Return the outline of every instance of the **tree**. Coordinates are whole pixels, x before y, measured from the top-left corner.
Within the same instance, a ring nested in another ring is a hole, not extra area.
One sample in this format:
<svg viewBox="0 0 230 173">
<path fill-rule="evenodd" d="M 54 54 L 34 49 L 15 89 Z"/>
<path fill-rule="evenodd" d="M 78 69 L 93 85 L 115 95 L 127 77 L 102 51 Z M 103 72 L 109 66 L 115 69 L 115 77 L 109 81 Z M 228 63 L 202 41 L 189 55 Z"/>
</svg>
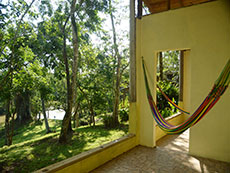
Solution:
<svg viewBox="0 0 230 173">
<path fill-rule="evenodd" d="M 19 3 L 11 2 L 11 4 L 3 5 L 2 3 L 0 7 L 4 7 L 6 11 L 7 11 L 9 15 L 5 14 L 1 15 L 0 21 L 2 28 L 1 26 L 0 38 L 1 36 L 0 50 L 1 54 L 0 55 L 1 62 L 0 63 L 1 72 L 0 81 L 0 85 L 1 97 L 4 98 L 6 105 L 6 110 L 5 127 L 6 141 L 6 145 L 11 145 L 12 143 L 14 121 L 15 113 L 20 110 L 17 106 L 21 103 L 16 100 L 15 106 L 13 100 L 15 95 L 20 95 L 16 92 L 18 88 L 15 88 L 15 83 L 18 84 L 17 79 L 15 81 L 15 76 L 19 75 L 15 72 L 21 71 L 21 69 L 25 64 L 26 55 L 25 52 L 29 54 L 29 49 L 27 44 L 29 40 L 25 31 L 30 28 L 29 24 L 23 21 L 24 17 L 29 11 L 31 7 L 35 0 L 31 0 L 33 1 L 28 5 L 24 0 Z M 5 8 L 6 6 L 11 6 L 11 9 Z M 24 31 L 21 31 L 23 27 Z M 0 13 L 2 14 L 2 10 Z"/>
<path fill-rule="evenodd" d="M 13 76 L 11 74 L 18 66 L 15 62 L 15 58 L 17 45 L 17 40 L 19 36 L 18 35 L 20 32 L 21 27 L 23 20 L 25 16 L 29 11 L 31 7 L 35 0 L 32 0 L 32 1 L 29 6 L 24 0 L 22 4 L 22 6 L 16 6 L 14 2 L 12 5 L 13 13 L 12 13 L 15 18 L 17 19 L 18 12 L 20 14 L 21 10 L 20 12 L 16 11 L 19 9 L 20 11 L 22 7 L 22 10 L 25 10 L 18 21 L 16 20 L 15 19 L 16 26 L 16 30 L 14 31 L 12 36 L 8 42 L 8 44 L 5 44 L 1 45 L 1 53 L 6 56 L 6 55 L 4 52 L 6 48 L 10 48 L 11 51 L 8 57 L 9 65 L 8 71 L 1 81 L 0 88 L 1 91 L 2 89 L 2 87 L 6 84 L 4 83 L 8 80 L 9 76 Z M 28 6 L 26 7 L 28 8 L 24 9 L 24 5 Z M 2 7 L 2 4 L 1 5 Z M 9 26 L 9 23 L 8 24 Z"/>
<path fill-rule="evenodd" d="M 77 54 L 78 53 L 74 52 L 74 56 L 72 71 L 73 71 L 72 83 L 71 85 L 71 80 L 69 68 L 69 64 L 66 49 L 66 35 L 65 28 L 70 16 L 71 16 L 71 20 L 75 20 L 74 17 L 75 8 L 76 0 L 73 0 L 71 6 L 71 11 L 66 20 L 63 27 L 62 26 L 63 40 L 63 57 L 65 65 L 66 72 L 67 90 L 67 109 L 64 118 L 62 122 L 62 127 L 61 132 L 59 138 L 59 142 L 62 143 L 66 143 L 67 141 L 67 135 L 72 131 L 71 126 L 71 119 L 73 103 L 73 93 L 74 89 L 73 88 L 75 84 L 73 84 L 73 81 L 75 81 L 76 73 L 76 64 Z M 78 52 L 78 48 L 76 47 L 77 43 L 77 35 L 75 35 L 76 34 L 74 30 L 74 35 L 73 41 L 74 47 L 74 51 L 77 51 L 75 50 L 76 48 Z M 76 26 L 72 26 L 72 28 L 76 29 Z M 76 23 L 72 21 L 72 25 Z"/>
<path fill-rule="evenodd" d="M 43 69 L 43 73 L 42 77 L 40 77 L 38 85 L 39 87 L 40 94 L 42 107 L 42 111 L 44 118 L 46 130 L 46 133 L 50 133 L 51 132 L 48 121 L 46 113 L 45 101 L 47 101 L 48 97 L 48 96 L 52 91 L 50 86 L 47 81 L 49 81 L 48 77 L 44 75 L 48 75 L 47 74 L 47 71 L 46 74 L 44 74 L 45 69 Z"/>
<path fill-rule="evenodd" d="M 119 110 L 120 92 L 120 86 L 121 74 L 120 70 L 121 66 L 121 56 L 119 52 L 117 41 L 116 31 L 115 28 L 113 12 L 112 7 L 113 9 L 111 0 L 109 0 L 109 5 L 111 22 L 112 26 L 113 38 L 113 44 L 115 53 L 114 57 L 117 61 L 116 70 L 116 75 L 115 73 L 116 79 L 115 85 L 114 92 L 115 90 L 114 97 L 114 101 L 113 106 L 114 104 L 113 111 L 113 126 L 117 126 L 119 123 L 118 118 Z"/>
<path fill-rule="evenodd" d="M 80 23 L 86 28 L 90 28 L 92 31 L 97 29 L 94 24 L 96 23 L 98 24 L 100 23 L 100 19 L 98 16 L 97 11 L 103 9 L 104 2 L 96 1 L 95 0 L 93 4 L 90 0 L 82 1 L 81 1 L 77 3 L 76 0 L 72 0 L 71 4 L 70 5 L 70 12 L 62 28 L 63 40 L 63 57 L 65 65 L 66 76 L 67 88 L 67 109 L 62 123 L 62 127 L 61 132 L 59 138 L 59 143 L 63 143 L 67 142 L 67 136 L 71 131 L 71 117 L 73 109 L 73 103 L 75 99 L 75 94 L 76 88 L 75 90 L 76 82 L 77 64 L 79 53 L 79 39 L 80 41 L 78 34 L 79 32 L 77 26 L 76 18 L 78 18 Z M 66 38 L 65 28 L 67 23 L 69 19 L 69 17 L 71 18 L 72 38 L 73 50 L 73 54 L 72 77 L 70 76 L 69 65 L 69 60 L 67 56 L 66 49 Z M 88 17 L 88 21 L 83 22 L 84 16 L 85 18 L 87 14 Z M 82 36 L 84 40 L 88 38 L 87 37 L 87 33 Z M 76 12 L 77 16 L 74 16 Z M 81 32 L 83 32 L 83 29 L 81 29 Z M 86 36 L 86 38 L 84 38 L 84 35 Z M 77 11 L 75 10 L 78 9 Z"/>
<path fill-rule="evenodd" d="M 122 72 L 126 74 L 127 63 L 124 57 L 124 49 L 118 48 L 120 40 L 115 30 L 115 19 L 113 13 L 115 10 L 112 8 L 111 1 L 99 0 L 94 1 L 88 0 L 81 0 L 61 1 L 53 8 L 50 0 L 36 1 L 38 8 L 30 9 L 35 0 L 33 0 L 28 5 L 25 0 L 20 0 L 16 1 L 9 1 L 9 6 L 0 4 L 0 7 L 5 8 L 6 13 L 0 9 L 0 24 L 2 28 L 0 30 L 0 36 L 1 40 L 0 45 L 0 77 L 1 105 L 4 105 L 6 112 L 6 136 L 13 136 L 10 129 L 13 125 L 14 119 L 20 123 L 30 121 L 42 111 L 44 116 L 47 133 L 50 130 L 45 111 L 51 107 L 64 109 L 66 113 L 62 123 L 62 127 L 59 139 L 61 143 L 67 142 L 68 136 L 72 132 L 71 119 L 73 115 L 77 119 L 79 112 L 84 112 L 86 117 L 90 117 L 90 123 L 95 124 L 95 116 L 99 114 L 105 114 L 115 112 L 117 123 L 118 119 L 120 93 L 120 89 L 127 86 L 127 75 L 122 76 Z M 98 13 L 103 12 L 111 11 L 110 15 L 112 23 L 113 36 L 113 42 L 107 32 L 103 30 L 101 24 L 103 20 Z M 103 46 L 92 44 L 91 33 L 101 38 Z M 9 145 L 13 141 L 7 137 Z M 112 102 L 116 103 L 114 107 Z"/>
<path fill-rule="evenodd" d="M 159 55 L 159 74 L 160 72 L 159 78 L 162 82 L 163 80 L 163 61 L 162 52 L 160 52 Z"/>
</svg>

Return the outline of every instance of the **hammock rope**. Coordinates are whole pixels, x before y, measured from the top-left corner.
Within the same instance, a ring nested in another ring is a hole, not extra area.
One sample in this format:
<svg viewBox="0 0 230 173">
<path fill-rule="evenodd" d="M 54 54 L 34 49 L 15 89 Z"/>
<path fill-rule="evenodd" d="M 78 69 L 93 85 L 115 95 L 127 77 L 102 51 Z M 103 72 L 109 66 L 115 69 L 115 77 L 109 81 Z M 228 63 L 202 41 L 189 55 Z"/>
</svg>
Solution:
<svg viewBox="0 0 230 173">
<path fill-rule="evenodd" d="M 157 123 L 162 130 L 169 134 L 179 134 L 183 132 L 200 121 L 209 110 L 215 105 L 226 90 L 230 82 L 230 58 L 228 61 L 217 80 L 216 81 L 212 89 L 209 93 L 208 95 L 201 104 L 191 116 L 181 124 L 175 126 L 167 122 L 160 113 L 155 103 L 151 94 L 147 77 L 146 70 L 143 57 L 142 58 L 142 65 L 144 74 L 144 78 L 147 98 L 154 118 Z"/>
<path fill-rule="evenodd" d="M 172 104 L 174 107 L 182 112 L 187 114 L 189 115 L 191 114 L 187 111 L 186 111 L 182 108 L 177 105 L 165 94 L 161 88 L 157 85 L 157 87 L 162 94 L 168 102 Z"/>
</svg>

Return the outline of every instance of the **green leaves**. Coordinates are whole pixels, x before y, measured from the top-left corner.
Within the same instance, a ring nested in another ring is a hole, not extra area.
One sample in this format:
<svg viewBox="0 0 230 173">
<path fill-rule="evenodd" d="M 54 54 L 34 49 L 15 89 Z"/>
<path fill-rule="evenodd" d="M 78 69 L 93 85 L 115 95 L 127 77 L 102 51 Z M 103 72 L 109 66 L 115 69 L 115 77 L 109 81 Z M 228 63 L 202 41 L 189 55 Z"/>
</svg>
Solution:
<svg viewBox="0 0 230 173">
<path fill-rule="evenodd" d="M 65 31 L 66 35 L 66 51 L 69 62 L 68 66 L 72 68 L 73 60 L 72 29 L 70 20 L 67 20 L 70 14 L 70 1 L 60 1 L 54 2 L 50 0 L 44 0 L 36 1 L 30 9 L 28 9 L 29 3 L 25 0 L 18 0 L 14 1 L 9 1 L 9 5 L 0 3 L 0 52 L 0 81 L 7 80 L 1 93 L 1 101 L 11 95 L 13 100 L 15 95 L 25 92 L 29 92 L 32 100 L 32 106 L 37 112 L 38 108 L 34 105 L 39 103 L 39 97 L 41 93 L 50 105 L 58 106 L 65 109 L 67 92 L 65 67 L 63 57 L 63 27 L 66 21 Z M 77 89 L 77 99 L 80 103 L 80 108 L 88 108 L 89 101 L 96 113 L 101 113 L 107 111 L 112 111 L 114 90 L 114 79 L 115 69 L 117 65 L 114 55 L 113 46 L 111 38 L 107 31 L 103 30 L 102 23 L 105 17 L 103 13 L 108 12 L 108 0 L 86 0 L 82 1 L 77 1 L 76 8 L 74 15 L 78 31 L 79 53 L 77 81 L 77 85 L 81 87 L 84 93 Z M 128 72 L 127 68 L 129 51 L 128 53 L 127 45 L 120 45 L 121 39 L 118 39 L 118 43 L 122 48 L 120 52 L 122 58 L 121 62 L 122 78 L 121 88 L 127 88 L 128 84 Z M 92 44 L 92 33 L 99 38 L 101 44 Z M 12 81 L 12 85 L 9 85 L 9 81 Z M 72 74 L 72 70 L 70 70 L 70 75 Z M 51 4 L 56 3 L 56 5 Z"/>
<path fill-rule="evenodd" d="M 41 74 L 42 74 L 41 69 L 38 62 L 37 61 L 33 61 L 35 62 L 28 64 L 28 65 L 21 68 L 22 69 L 14 73 L 13 84 L 13 86 L 15 93 L 25 92 L 26 91 L 31 92 L 36 89 L 34 88 L 37 87 L 39 83 Z"/>
<path fill-rule="evenodd" d="M 179 51 L 165 51 L 167 52 L 162 52 L 162 60 L 159 59 L 159 61 L 162 61 L 162 65 L 160 68 L 160 62 L 157 68 L 158 72 L 157 76 L 159 80 L 158 83 L 159 86 L 167 96 L 177 104 L 178 104 L 179 94 Z M 177 112 L 177 111 L 173 106 L 167 103 L 169 102 L 165 99 L 160 91 L 157 91 L 157 106 L 164 118 L 165 118 Z M 161 79 L 160 75 L 162 75 L 163 79 L 164 80 L 160 81 Z"/>
<path fill-rule="evenodd" d="M 51 1 L 49 0 L 41 0 L 41 4 L 39 6 L 39 11 L 42 15 L 43 19 L 47 14 L 47 17 L 51 17 L 53 14 L 53 8 L 51 4 Z"/>
</svg>

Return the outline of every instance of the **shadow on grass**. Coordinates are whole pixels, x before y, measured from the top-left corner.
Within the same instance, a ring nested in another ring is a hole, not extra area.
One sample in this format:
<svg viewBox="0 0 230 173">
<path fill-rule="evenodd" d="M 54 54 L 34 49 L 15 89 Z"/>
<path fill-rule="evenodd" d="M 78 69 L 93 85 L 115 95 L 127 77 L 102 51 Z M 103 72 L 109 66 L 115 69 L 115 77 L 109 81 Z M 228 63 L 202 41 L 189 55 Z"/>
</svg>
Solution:
<svg viewBox="0 0 230 173">
<path fill-rule="evenodd" d="M 34 142 L 32 142 L 22 146 L 20 146 L 11 151 L 7 151 L 7 148 L 5 151 L 0 157 L 0 172 L 1 168 L 8 171 L 19 172 L 31 172 L 49 165 L 60 161 L 94 148 L 111 141 L 111 140 L 115 140 L 114 136 L 117 132 L 121 132 L 122 134 L 126 134 L 128 130 L 128 126 L 126 125 L 121 126 L 115 129 L 106 129 L 101 125 L 94 127 L 82 127 L 75 130 L 72 137 L 67 144 L 58 144 L 58 135 L 47 138 Z M 59 122 L 55 122 L 54 125 L 60 126 Z M 35 127 L 31 127 L 30 126 L 31 130 Z"/>
<path fill-rule="evenodd" d="M 36 121 L 38 122 L 34 122 L 23 124 L 18 124 L 16 123 L 14 128 L 13 143 L 13 144 L 17 144 L 28 140 L 32 140 L 38 138 L 38 137 L 46 135 L 46 129 L 42 126 L 44 126 L 44 122 L 42 121 Z M 60 129 L 61 123 L 61 121 L 55 120 L 50 120 L 49 123 L 50 123 L 51 131 L 56 132 L 59 127 Z M 0 148 L 4 146 L 5 140 L 4 142 L 5 136 L 5 130 L 3 127 L 0 131 L 1 138 L 0 139 Z"/>
</svg>

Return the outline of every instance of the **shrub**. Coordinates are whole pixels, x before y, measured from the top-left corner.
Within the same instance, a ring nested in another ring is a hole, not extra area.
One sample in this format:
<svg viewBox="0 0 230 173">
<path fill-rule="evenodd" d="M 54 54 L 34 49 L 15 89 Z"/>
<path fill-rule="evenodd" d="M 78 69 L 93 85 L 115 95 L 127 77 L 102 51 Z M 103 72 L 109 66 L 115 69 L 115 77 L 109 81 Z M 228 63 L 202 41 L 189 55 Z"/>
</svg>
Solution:
<svg viewBox="0 0 230 173">
<path fill-rule="evenodd" d="M 6 110 L 4 108 L 0 108 L 0 115 L 5 115 L 6 114 Z"/>
<path fill-rule="evenodd" d="M 114 126 L 112 114 L 109 114 L 105 115 L 101 118 L 104 120 L 102 120 L 105 127 L 106 128 L 113 128 Z"/>
<path fill-rule="evenodd" d="M 82 126 L 89 125 L 89 117 L 87 115 L 83 116 L 81 114 L 79 121 L 79 125 Z"/>
<path fill-rule="evenodd" d="M 87 121 L 84 119 L 80 119 L 79 121 L 79 125 L 82 126 L 88 125 L 89 124 L 88 121 Z"/>
<path fill-rule="evenodd" d="M 121 121 L 122 122 L 127 122 L 129 119 L 129 112 L 127 108 L 122 108 L 124 109 L 120 109 L 120 115 L 119 113 Z"/>
<path fill-rule="evenodd" d="M 164 118 L 169 117 L 171 115 L 176 113 L 177 111 L 178 110 L 171 105 L 167 101 L 159 90 L 157 90 L 157 107 L 160 112 Z M 178 104 L 179 93 L 179 89 L 174 85 L 170 82 L 166 81 L 162 82 L 158 82 L 159 87 L 160 87 L 165 94 L 175 103 Z"/>
</svg>

